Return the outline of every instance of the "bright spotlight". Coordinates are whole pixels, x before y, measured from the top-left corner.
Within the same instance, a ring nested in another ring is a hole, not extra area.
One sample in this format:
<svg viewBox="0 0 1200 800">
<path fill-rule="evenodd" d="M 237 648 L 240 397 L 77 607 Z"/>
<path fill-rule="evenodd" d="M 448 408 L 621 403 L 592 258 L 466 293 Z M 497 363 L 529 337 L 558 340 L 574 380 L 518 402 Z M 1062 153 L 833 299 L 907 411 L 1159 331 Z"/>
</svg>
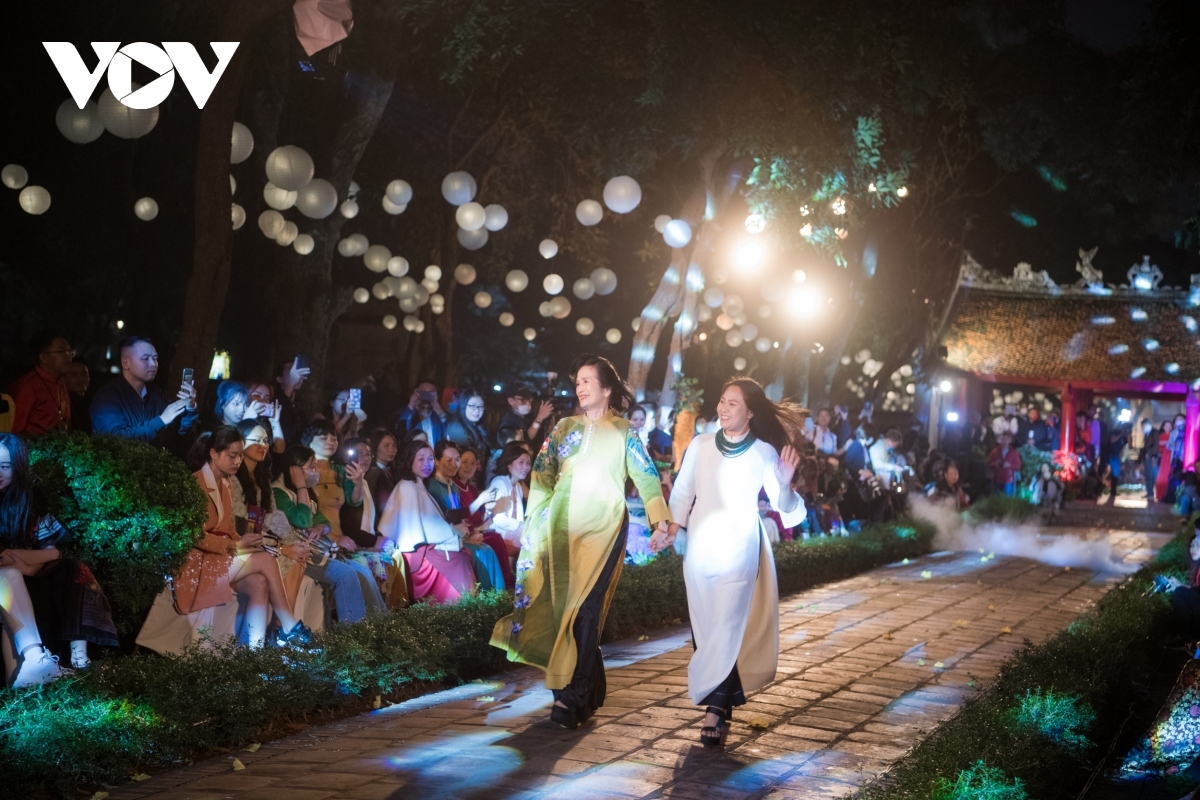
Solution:
<svg viewBox="0 0 1200 800">
<path fill-rule="evenodd" d="M 806 279 L 806 274 L 804 270 L 797 269 L 792 274 L 792 279 L 794 283 L 799 284 L 803 283 Z"/>
<path fill-rule="evenodd" d="M 939 386 L 940 389 L 943 393 L 947 393 L 951 391 L 952 386 L 950 380 L 942 380 Z"/>
<path fill-rule="evenodd" d="M 1119 422 L 1123 423 L 1127 423 L 1131 421 L 1132 417 L 1132 413 L 1131 409 L 1125 408 L 1120 411 L 1118 416 Z"/>
<path fill-rule="evenodd" d="M 818 312 L 820 308 L 820 299 L 816 291 L 810 287 L 803 287 L 792 290 L 788 298 L 788 308 L 794 315 L 812 315 Z"/>
<path fill-rule="evenodd" d="M 951 411 L 946 413 L 946 418 L 947 422 L 954 423 L 958 422 L 959 418 L 958 412 Z"/>
<path fill-rule="evenodd" d="M 496 393 L 502 391 L 502 386 L 499 384 L 494 384 L 493 389 Z"/>
<path fill-rule="evenodd" d="M 735 261 L 739 269 L 746 272 L 757 270 L 761 265 L 765 257 L 765 249 L 761 242 L 750 240 L 739 243 L 735 255 Z"/>
</svg>

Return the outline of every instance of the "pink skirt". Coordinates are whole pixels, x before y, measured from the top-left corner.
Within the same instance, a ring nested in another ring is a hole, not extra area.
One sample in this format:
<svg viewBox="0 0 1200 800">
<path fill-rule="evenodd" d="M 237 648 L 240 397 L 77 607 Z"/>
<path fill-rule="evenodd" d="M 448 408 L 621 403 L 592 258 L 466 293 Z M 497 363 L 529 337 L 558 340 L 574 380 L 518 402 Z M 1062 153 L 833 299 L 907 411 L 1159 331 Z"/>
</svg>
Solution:
<svg viewBox="0 0 1200 800">
<path fill-rule="evenodd" d="M 453 603 L 473 589 L 475 584 L 475 576 L 471 552 L 467 551 L 449 552 L 438 550 L 428 544 L 404 555 L 409 568 L 414 601 L 420 601 L 427 598 L 436 603 Z"/>
</svg>

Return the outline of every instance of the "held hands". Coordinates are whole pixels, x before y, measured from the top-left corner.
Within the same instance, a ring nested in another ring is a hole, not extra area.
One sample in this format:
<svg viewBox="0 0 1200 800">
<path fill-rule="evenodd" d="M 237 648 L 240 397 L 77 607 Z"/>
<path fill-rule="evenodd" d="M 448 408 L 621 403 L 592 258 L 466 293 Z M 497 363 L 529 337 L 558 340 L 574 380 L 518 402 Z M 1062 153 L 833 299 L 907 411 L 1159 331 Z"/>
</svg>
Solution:
<svg viewBox="0 0 1200 800">
<path fill-rule="evenodd" d="M 775 466 L 775 475 L 780 485 L 786 487 L 790 484 L 799 464 L 800 458 L 796 450 L 790 445 L 786 445 L 782 450 Z"/>
<path fill-rule="evenodd" d="M 664 549 L 673 545 L 676 540 L 680 525 L 673 523 L 668 523 L 664 520 L 659 522 L 650 540 L 650 548 L 653 553 L 657 553 Z"/>
</svg>

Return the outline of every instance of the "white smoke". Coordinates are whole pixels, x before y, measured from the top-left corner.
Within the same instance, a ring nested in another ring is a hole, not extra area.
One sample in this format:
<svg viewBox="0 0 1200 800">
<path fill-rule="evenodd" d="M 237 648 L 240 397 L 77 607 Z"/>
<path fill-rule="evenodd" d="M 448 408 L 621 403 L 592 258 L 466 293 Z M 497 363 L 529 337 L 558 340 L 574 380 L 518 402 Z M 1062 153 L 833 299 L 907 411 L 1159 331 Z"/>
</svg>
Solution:
<svg viewBox="0 0 1200 800">
<path fill-rule="evenodd" d="M 1108 538 L 1086 538 L 1073 534 L 1046 534 L 1038 525 L 987 522 L 974 526 L 968 525 L 960 514 L 948 506 L 932 502 L 925 497 L 911 496 L 911 513 L 916 518 L 934 525 L 937 532 L 932 545 L 937 549 L 1021 557 L 1054 566 L 1090 569 L 1101 572 L 1129 574 L 1137 570 L 1137 565 L 1127 563 L 1115 554 Z"/>
</svg>

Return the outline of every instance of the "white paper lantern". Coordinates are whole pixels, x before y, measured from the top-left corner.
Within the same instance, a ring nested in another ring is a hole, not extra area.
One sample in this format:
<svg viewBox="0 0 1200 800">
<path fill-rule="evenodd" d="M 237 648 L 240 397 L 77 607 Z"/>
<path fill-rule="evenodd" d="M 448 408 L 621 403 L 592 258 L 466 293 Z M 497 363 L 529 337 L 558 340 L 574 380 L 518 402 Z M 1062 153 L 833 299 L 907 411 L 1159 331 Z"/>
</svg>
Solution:
<svg viewBox="0 0 1200 800">
<path fill-rule="evenodd" d="M 533 328 L 526 328 L 523 333 L 524 338 L 531 343 L 536 338 L 537 334 L 536 330 Z"/>
<path fill-rule="evenodd" d="M 356 303 L 363 304 L 367 303 L 370 298 L 370 292 L 365 288 L 360 287 L 355 289 L 353 296 Z"/>
<path fill-rule="evenodd" d="M 258 218 L 258 225 L 263 234 L 269 238 L 274 238 L 282 231 L 285 221 L 284 217 L 277 211 L 272 209 L 263 211 Z"/>
<path fill-rule="evenodd" d="M 439 266 L 431 264 L 426 267 L 424 271 L 424 277 L 435 282 L 440 281 L 443 276 L 443 272 Z"/>
<path fill-rule="evenodd" d="M 251 155 L 254 145 L 253 135 L 246 125 L 235 121 L 232 128 L 231 147 L 231 164 L 237 164 L 243 162 Z"/>
<path fill-rule="evenodd" d="M 588 278 L 580 278 L 573 283 L 572 290 L 576 297 L 582 300 L 588 300 L 595 294 L 596 288 L 593 282 Z"/>
<path fill-rule="evenodd" d="M 468 231 L 459 227 L 457 234 L 458 241 L 463 248 L 470 251 L 475 251 L 481 249 L 488 241 L 489 233 L 484 227 L 473 231 Z"/>
<path fill-rule="evenodd" d="M 312 253 L 315 247 L 315 239 L 309 234 L 306 233 L 298 235 L 293 243 L 293 248 L 295 252 L 301 255 L 306 255 Z"/>
<path fill-rule="evenodd" d="M 394 296 L 403 299 L 410 299 L 415 297 L 417 291 L 420 287 L 412 278 L 407 276 L 400 278 Z"/>
<path fill-rule="evenodd" d="M 293 244 L 297 239 L 299 234 L 297 224 L 291 221 L 285 221 L 283 228 L 279 234 L 275 237 L 275 241 L 282 246 L 288 246 Z"/>
<path fill-rule="evenodd" d="M 413 191 L 411 185 L 405 180 L 397 179 L 390 181 L 385 190 L 385 197 L 393 204 L 397 206 L 405 206 L 410 202 L 413 195 Z"/>
<path fill-rule="evenodd" d="M 724 302 L 724 293 L 719 289 L 714 287 L 710 287 L 703 293 L 703 298 L 705 305 L 713 309 L 721 307 Z"/>
<path fill-rule="evenodd" d="M 412 315 L 406 315 L 402 321 L 402 325 L 406 331 L 410 331 L 411 332 L 416 330 L 419 319 Z"/>
<path fill-rule="evenodd" d="M 444 198 L 453 205 L 460 206 L 473 200 L 476 192 L 476 182 L 470 174 L 464 171 L 457 171 L 448 174 L 443 180 L 441 189 Z"/>
<path fill-rule="evenodd" d="M 616 328 L 610 328 L 605 335 L 606 341 L 611 344 L 618 344 L 622 338 L 622 334 L 620 330 Z"/>
<path fill-rule="evenodd" d="M 246 219 L 246 214 L 244 208 L 240 205 L 234 202 L 231 207 L 232 225 L 233 230 L 237 230 L 242 227 Z"/>
<path fill-rule="evenodd" d="M 488 308 L 492 303 L 492 297 L 488 291 L 481 291 L 474 295 L 474 302 L 476 306 L 482 309 Z"/>
<path fill-rule="evenodd" d="M 97 112 L 104 128 L 117 137 L 127 139 L 138 138 L 147 134 L 156 126 L 159 116 L 159 110 L 157 106 L 147 109 L 134 109 L 124 105 L 112 93 L 110 88 L 105 88 L 99 99 Z M 138 84 L 131 81 L 131 88 L 135 92 L 142 87 Z"/>
<path fill-rule="evenodd" d="M 14 190 L 18 190 L 25 186 L 28 181 L 28 173 L 22 166 L 15 164 L 8 164 L 0 172 L 0 179 L 6 187 Z"/>
<path fill-rule="evenodd" d="M 517 292 L 523 291 L 527 288 L 529 281 L 528 275 L 522 270 L 517 269 L 509 271 L 505 278 L 505 285 L 510 291 Z"/>
<path fill-rule="evenodd" d="M 769 337 L 761 336 L 755 342 L 755 349 L 760 353 L 766 353 L 770 351 L 773 345 L 772 341 Z"/>
<path fill-rule="evenodd" d="M 593 226 L 602 221 L 603 215 L 603 208 L 597 201 L 589 199 L 585 199 L 578 204 L 576 208 L 576 216 L 578 221 L 585 226 Z"/>
<path fill-rule="evenodd" d="M 471 264 L 464 263 L 458 265 L 454 271 L 454 279 L 460 285 L 469 285 L 475 281 L 477 276 L 477 272 Z"/>
<path fill-rule="evenodd" d="M 663 233 L 667 224 L 673 219 L 670 215 L 663 214 L 657 216 L 654 223 L 654 227 L 659 234 Z"/>
<path fill-rule="evenodd" d="M 399 277 L 406 275 L 409 269 L 409 262 L 403 256 L 393 256 L 387 262 L 386 268 L 388 273 L 392 276 Z"/>
<path fill-rule="evenodd" d="M 636 180 L 628 176 L 619 176 L 609 180 L 605 186 L 603 193 L 604 203 L 609 209 L 618 214 L 625 214 L 634 210 L 640 203 L 642 196 L 641 188 Z"/>
<path fill-rule="evenodd" d="M 552 316 L 557 319 L 564 319 L 570 315 L 571 309 L 571 302 L 564 296 L 558 296 L 549 301 L 552 309 Z"/>
<path fill-rule="evenodd" d="M 383 286 L 384 292 L 383 297 L 397 297 L 401 287 L 401 283 L 400 279 L 392 276 L 384 277 L 377 285 Z"/>
<path fill-rule="evenodd" d="M 159 207 L 156 201 L 150 197 L 144 197 L 137 200 L 134 205 L 134 212 L 136 217 L 143 221 L 150 221 L 156 218 L 159 212 Z"/>
<path fill-rule="evenodd" d="M 662 233 L 666 243 L 673 248 L 681 248 L 687 245 L 691 241 L 692 235 L 692 231 L 690 226 L 686 221 L 678 219 L 673 219 L 665 225 Z"/>
<path fill-rule="evenodd" d="M 337 194 L 332 184 L 323 179 L 315 178 L 299 190 L 295 206 L 304 216 L 313 219 L 323 219 L 329 216 L 335 209 L 338 203 Z"/>
<path fill-rule="evenodd" d="M 498 204 L 489 204 L 485 209 L 485 221 L 484 226 L 490 231 L 495 232 L 504 228 L 508 222 L 508 213 L 504 207 Z"/>
<path fill-rule="evenodd" d="M 284 190 L 270 182 L 264 186 L 263 193 L 264 201 L 269 207 L 280 211 L 288 209 L 295 206 L 299 194 L 295 191 Z"/>
<path fill-rule="evenodd" d="M 739 372 L 744 371 L 747 365 L 747 362 L 745 358 L 739 356 L 734 360 L 733 365 L 735 370 Z"/>
<path fill-rule="evenodd" d="M 602 296 L 606 296 L 612 293 L 617 287 L 617 277 L 613 271 L 603 266 L 592 271 L 590 279 L 595 288 L 596 293 Z"/>
<path fill-rule="evenodd" d="M 26 185 L 19 194 L 19 203 L 22 209 L 32 215 L 41 215 L 47 211 L 51 203 L 50 193 L 43 187 L 36 185 Z"/>
<path fill-rule="evenodd" d="M 347 199 L 339 205 L 339 211 L 344 218 L 351 219 L 357 216 L 360 210 L 357 202 L 351 199 Z"/>
<path fill-rule="evenodd" d="M 576 329 L 579 334 L 586 336 L 592 334 L 594 330 L 594 324 L 592 320 L 586 317 L 582 317 L 577 320 L 576 325 Z"/>
<path fill-rule="evenodd" d="M 435 293 L 430 295 L 429 302 L 432 307 L 440 306 L 444 307 L 445 301 L 445 297 L 439 293 Z"/>
<path fill-rule="evenodd" d="M 390 215 L 398 215 L 404 213 L 407 207 L 407 204 L 395 204 L 385 195 L 382 199 L 382 205 L 386 213 Z"/>
<path fill-rule="evenodd" d="M 726 333 L 725 340 L 728 346 L 732 348 L 740 347 L 744 342 L 744 338 L 740 332 L 736 330 L 731 330 Z"/>
<path fill-rule="evenodd" d="M 353 243 L 354 251 L 353 255 L 362 255 L 366 253 L 369 248 L 370 243 L 366 236 L 360 233 L 356 233 L 346 237 Z"/>
<path fill-rule="evenodd" d="M 509 327 L 513 325 L 515 321 L 515 316 L 510 312 L 502 312 L 499 316 L 499 324 L 505 327 Z"/>
<path fill-rule="evenodd" d="M 544 239 L 539 244 L 539 253 L 546 259 L 553 258 L 558 252 L 558 245 L 553 239 Z"/>
<path fill-rule="evenodd" d="M 370 245 L 363 255 L 363 260 L 366 267 L 371 271 L 377 273 L 382 273 L 386 271 L 388 262 L 392 257 L 390 249 L 383 245 Z"/>
<path fill-rule="evenodd" d="M 355 243 L 348 238 L 342 238 L 337 244 L 337 252 L 344 257 L 352 257 L 356 255 L 357 251 Z"/>
<path fill-rule="evenodd" d="M 285 145 L 276 148 L 266 159 L 266 173 L 271 183 L 285 190 L 297 191 L 303 188 L 313 179 L 314 167 L 312 158 L 304 149 L 294 145 Z"/>
<path fill-rule="evenodd" d="M 640 316 L 632 319 L 631 324 L 631 329 L 636 333 L 640 328 L 642 320 Z"/>
<path fill-rule="evenodd" d="M 540 315 L 548 318 L 553 315 L 555 308 L 550 301 L 544 301 L 539 304 L 538 310 Z"/>
<path fill-rule="evenodd" d="M 455 216 L 456 221 L 460 228 L 466 231 L 476 231 L 484 227 L 486 220 L 486 212 L 483 206 L 475 202 L 470 202 L 460 205 L 456 211 Z"/>
<path fill-rule="evenodd" d="M 231 195 L 236 193 L 237 185 L 236 179 L 231 173 L 229 177 L 230 183 L 230 187 Z"/>
<path fill-rule="evenodd" d="M 439 286 L 438 282 L 427 277 L 421 281 L 421 284 L 431 295 L 437 291 Z"/>
<path fill-rule="evenodd" d="M 73 100 L 67 99 L 61 104 L 56 113 L 56 124 L 59 130 L 66 139 L 77 144 L 85 144 L 96 140 L 105 130 L 99 116 L 97 103 L 89 100 L 83 109 L 79 109 Z"/>
<path fill-rule="evenodd" d="M 399 301 L 399 306 L 402 311 L 406 313 L 411 313 L 417 310 L 421 305 L 415 296 L 401 298 Z"/>
<path fill-rule="evenodd" d="M 555 273 L 550 273 L 543 280 L 543 287 L 546 292 L 551 295 L 556 295 L 563 291 L 564 285 L 563 279 Z"/>
<path fill-rule="evenodd" d="M 422 306 L 426 304 L 431 296 L 431 292 L 422 285 L 418 285 L 414 292 L 413 299 L 417 302 L 418 306 Z"/>
<path fill-rule="evenodd" d="M 361 193 L 361 186 L 355 181 L 351 179 L 347 193 L 347 197 L 350 199 L 355 199 Z"/>
<path fill-rule="evenodd" d="M 414 332 L 418 334 L 423 333 L 425 329 L 425 325 L 424 321 L 418 321 L 417 325 Z"/>
<path fill-rule="evenodd" d="M 390 330 L 394 329 L 397 325 L 397 318 L 393 315 L 389 314 L 384 316 L 382 321 L 383 325 L 386 329 Z"/>
<path fill-rule="evenodd" d="M 745 341 L 750 341 L 756 339 L 758 335 L 758 330 L 756 325 L 750 323 L 748 324 L 743 324 L 740 331 Z"/>
</svg>

